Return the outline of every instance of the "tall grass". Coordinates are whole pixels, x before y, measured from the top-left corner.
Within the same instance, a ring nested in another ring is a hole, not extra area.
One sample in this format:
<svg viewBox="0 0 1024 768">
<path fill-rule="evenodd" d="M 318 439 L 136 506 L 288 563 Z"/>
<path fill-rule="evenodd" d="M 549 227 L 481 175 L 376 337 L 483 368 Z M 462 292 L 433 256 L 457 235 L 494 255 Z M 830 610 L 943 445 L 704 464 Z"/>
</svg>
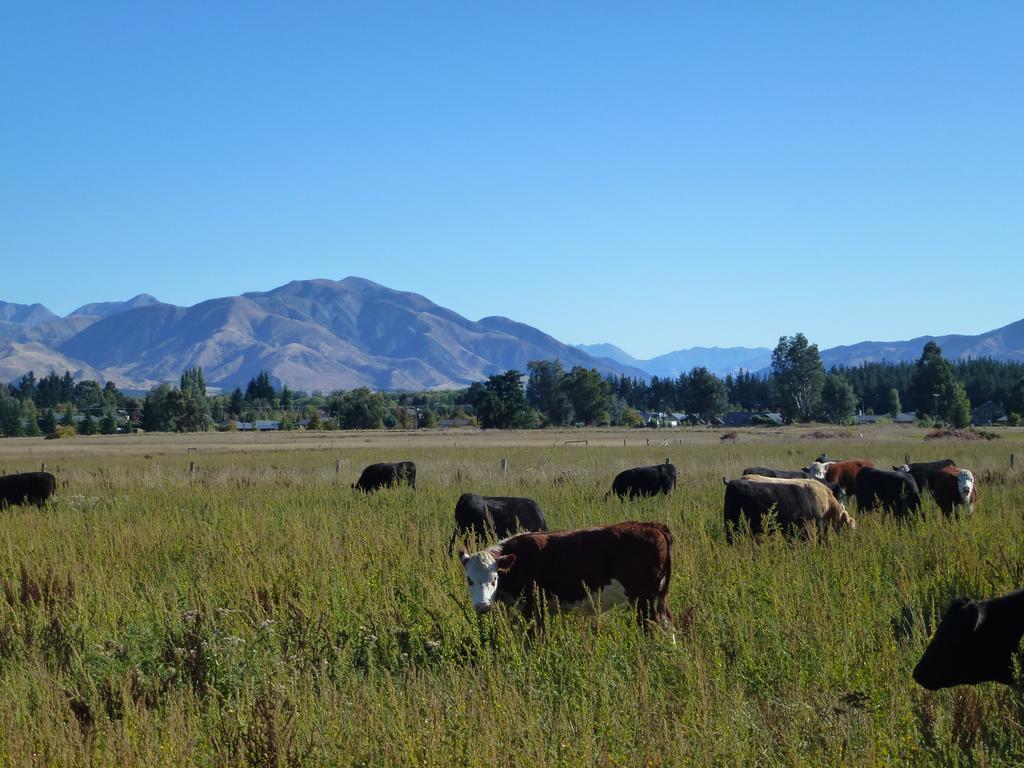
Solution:
<svg viewBox="0 0 1024 768">
<path fill-rule="evenodd" d="M 909 675 L 947 601 L 958 593 L 987 597 L 1020 586 L 1024 563 L 1020 476 L 1007 471 L 1008 444 L 858 442 L 737 444 L 636 448 L 417 448 L 386 457 L 373 449 L 110 457 L 62 456 L 49 467 L 62 479 L 58 499 L 44 509 L 13 509 L 2 512 L 0 579 L 0 758 L 7 765 L 727 765 L 1021 764 L 1024 760 L 1023 709 L 1015 692 L 992 685 L 927 694 Z M 528 632 L 515 612 L 473 615 L 458 562 L 445 556 L 455 499 L 463 491 L 534 496 L 554 529 L 633 519 L 666 521 L 676 536 L 670 604 L 677 621 L 676 640 L 638 632 L 627 608 L 592 617 L 572 614 L 553 618 L 542 635 Z M 724 543 L 721 476 L 736 476 L 745 465 L 800 466 L 819 451 L 898 464 L 908 450 L 921 459 L 953 456 L 982 481 L 980 508 L 970 519 L 944 519 L 929 500 L 921 521 L 900 526 L 881 514 L 859 514 L 857 531 L 810 542 L 773 539 Z M 617 470 L 669 457 L 680 467 L 681 484 L 674 496 L 626 503 L 602 500 Z M 362 465 L 390 457 L 417 461 L 419 486 L 363 496 L 349 490 Z"/>
</svg>

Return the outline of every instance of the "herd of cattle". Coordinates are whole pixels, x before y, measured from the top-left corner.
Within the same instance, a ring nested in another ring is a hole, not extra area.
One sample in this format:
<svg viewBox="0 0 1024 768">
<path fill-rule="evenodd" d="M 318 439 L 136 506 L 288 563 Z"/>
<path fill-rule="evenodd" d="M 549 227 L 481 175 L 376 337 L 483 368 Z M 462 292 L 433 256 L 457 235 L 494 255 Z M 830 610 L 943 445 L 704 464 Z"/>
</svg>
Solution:
<svg viewBox="0 0 1024 768">
<path fill-rule="evenodd" d="M 666 525 L 631 521 L 589 528 L 550 532 L 538 503 L 523 497 L 493 497 L 464 492 L 455 505 L 455 527 L 448 545 L 449 556 L 459 535 L 464 539 L 459 553 L 474 609 L 482 615 L 499 603 L 516 605 L 528 616 L 542 618 L 546 609 L 604 610 L 619 602 L 631 602 L 641 627 L 673 625 L 667 598 L 671 580 L 673 536 Z M 800 470 L 747 467 L 739 479 L 725 480 L 724 515 L 726 539 L 731 543 L 736 533 L 764 534 L 771 518 L 786 535 L 807 534 L 813 528 L 836 531 L 857 526 L 844 505 L 853 497 L 860 512 L 880 508 L 901 519 L 919 510 L 922 492 L 929 491 L 944 514 L 953 515 L 960 507 L 970 514 L 978 500 L 974 474 L 950 460 L 908 464 L 883 471 L 866 460 L 835 460 L 823 455 Z M 1014 658 L 1024 632 L 1024 594 L 1024 590 L 981 602 L 959 597 L 950 605 L 912 676 L 921 685 L 930 689 L 989 681 L 1014 684 Z M 622 499 L 672 493 L 677 483 L 677 468 L 666 460 L 665 464 L 628 469 L 615 476 L 610 493 Z M 44 504 L 56 491 L 56 478 L 46 471 L 0 476 L 0 505 Z M 351 488 L 366 492 L 403 484 L 415 488 L 416 468 L 413 462 L 371 464 Z M 501 540 L 472 554 L 466 550 L 471 536 Z"/>
</svg>

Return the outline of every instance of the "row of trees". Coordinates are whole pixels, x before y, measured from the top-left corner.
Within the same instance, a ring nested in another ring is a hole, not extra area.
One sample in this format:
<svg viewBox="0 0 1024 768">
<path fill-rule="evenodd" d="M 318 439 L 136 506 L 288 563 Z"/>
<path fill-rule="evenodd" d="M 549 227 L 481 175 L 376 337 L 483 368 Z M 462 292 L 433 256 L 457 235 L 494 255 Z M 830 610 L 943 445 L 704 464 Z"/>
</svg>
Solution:
<svg viewBox="0 0 1024 768">
<path fill-rule="evenodd" d="M 205 431 L 217 424 L 275 418 L 285 428 L 301 423 L 313 429 L 353 429 L 434 427 L 441 417 L 468 417 L 487 429 L 575 425 L 643 425 L 639 411 L 682 411 L 707 423 L 731 409 L 780 412 L 788 422 L 818 420 L 847 424 L 861 407 L 875 413 L 897 414 L 910 407 L 921 418 L 963 427 L 969 422 L 971 400 L 1001 402 L 1008 414 L 1024 415 L 1024 365 L 986 360 L 948 362 L 935 342 L 926 344 L 917 363 L 873 364 L 825 371 L 817 347 L 801 334 L 781 338 L 773 352 L 770 372 L 763 374 L 744 372 L 720 379 L 701 366 L 673 379 L 654 377 L 648 382 L 623 376 L 602 378 L 596 370 L 576 366 L 567 372 L 559 361 L 532 361 L 525 374 L 511 369 L 463 390 L 435 393 L 382 393 L 363 388 L 323 395 L 276 389 L 266 370 L 228 394 L 209 395 L 201 367 L 184 371 L 177 386 L 160 384 L 141 399 L 126 397 L 110 382 L 74 381 L 69 372 L 37 380 L 31 372 L 9 385 L 0 385 L 0 436 L 51 434 L 60 426 L 88 434 L 138 426 L 148 431 Z"/>
</svg>

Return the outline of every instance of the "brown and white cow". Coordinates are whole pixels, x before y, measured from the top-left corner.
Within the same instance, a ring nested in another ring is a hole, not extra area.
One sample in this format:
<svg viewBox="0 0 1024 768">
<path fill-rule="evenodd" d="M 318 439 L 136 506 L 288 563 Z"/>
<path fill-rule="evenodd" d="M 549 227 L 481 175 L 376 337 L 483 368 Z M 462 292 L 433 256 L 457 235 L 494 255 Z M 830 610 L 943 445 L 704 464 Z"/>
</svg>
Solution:
<svg viewBox="0 0 1024 768">
<path fill-rule="evenodd" d="M 817 462 L 812 462 L 806 469 L 813 477 L 824 480 L 830 483 L 840 483 L 849 498 L 856 495 L 856 475 L 864 467 L 875 467 L 874 463 L 869 460 L 856 460 L 835 461 L 827 463 Z"/>
<path fill-rule="evenodd" d="M 948 466 L 932 474 L 930 478 L 930 487 L 937 504 L 942 512 L 948 516 L 953 513 L 955 507 L 963 506 L 968 514 L 972 513 L 978 497 L 976 483 L 973 473 L 966 469 L 960 469 L 954 466 Z"/>
<path fill-rule="evenodd" d="M 659 523 L 629 521 L 598 527 L 564 531 L 520 533 L 472 555 L 461 549 L 460 555 L 474 609 L 479 613 L 487 613 L 498 603 L 519 604 L 526 615 L 532 616 L 537 609 L 536 598 L 541 594 L 549 607 L 560 609 L 604 610 L 620 602 L 628 601 L 634 605 L 638 622 L 646 627 L 650 621 L 670 625 L 671 619 L 667 598 L 671 577 L 671 550 L 673 538 L 667 526 Z"/>
</svg>

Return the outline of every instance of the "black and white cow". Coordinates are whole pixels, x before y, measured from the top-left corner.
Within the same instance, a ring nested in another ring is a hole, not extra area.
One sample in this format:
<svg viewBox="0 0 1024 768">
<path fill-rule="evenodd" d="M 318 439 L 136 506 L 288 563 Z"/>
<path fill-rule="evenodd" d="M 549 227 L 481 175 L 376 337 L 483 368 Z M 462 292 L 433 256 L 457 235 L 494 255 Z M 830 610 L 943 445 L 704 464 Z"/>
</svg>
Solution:
<svg viewBox="0 0 1024 768">
<path fill-rule="evenodd" d="M 416 471 L 415 463 L 409 461 L 393 463 L 377 463 L 367 466 L 362 472 L 360 477 L 356 483 L 352 485 L 353 489 L 368 492 L 381 488 L 405 484 L 415 489 Z"/>
<path fill-rule="evenodd" d="M 989 681 L 1011 685 L 1015 684 L 1013 660 L 1024 634 L 1024 590 L 1019 590 L 993 599 L 976 601 L 965 597 L 956 598 L 947 609 L 933 637 L 913 671 L 913 679 L 925 688 L 932 690 L 964 684 L 974 684 Z"/>
<path fill-rule="evenodd" d="M 471 493 L 463 493 L 458 500 L 455 509 L 455 527 L 449 545 L 449 556 L 453 550 L 456 537 L 461 533 L 467 536 L 474 534 L 482 541 L 491 535 L 503 538 L 511 535 L 520 530 L 525 531 L 543 532 L 548 530 L 545 518 L 537 502 L 532 499 L 523 497 L 499 497 L 483 496 Z"/>
<path fill-rule="evenodd" d="M 677 471 L 675 465 L 668 463 L 657 465 L 627 469 L 619 473 L 613 480 L 612 491 L 605 495 L 606 499 L 613 493 L 621 499 L 627 496 L 631 499 L 640 496 L 654 496 L 660 494 L 670 494 L 676 486 L 677 480 Z"/>
<path fill-rule="evenodd" d="M 0 476 L 0 507 L 7 505 L 20 505 L 31 503 L 40 506 L 48 499 L 54 495 L 56 487 L 56 480 L 54 475 L 48 472 L 27 472 Z"/>
<path fill-rule="evenodd" d="M 528 617 L 537 611 L 536 597 L 541 594 L 549 607 L 563 609 L 604 610 L 620 602 L 629 601 L 635 608 L 638 623 L 646 627 L 650 621 L 671 624 L 667 599 L 671 578 L 671 552 L 673 537 L 664 524 L 630 521 L 605 526 L 575 530 L 519 534 L 473 554 L 459 551 L 473 607 L 479 613 L 487 613 L 498 603 L 517 604 Z"/>
</svg>

